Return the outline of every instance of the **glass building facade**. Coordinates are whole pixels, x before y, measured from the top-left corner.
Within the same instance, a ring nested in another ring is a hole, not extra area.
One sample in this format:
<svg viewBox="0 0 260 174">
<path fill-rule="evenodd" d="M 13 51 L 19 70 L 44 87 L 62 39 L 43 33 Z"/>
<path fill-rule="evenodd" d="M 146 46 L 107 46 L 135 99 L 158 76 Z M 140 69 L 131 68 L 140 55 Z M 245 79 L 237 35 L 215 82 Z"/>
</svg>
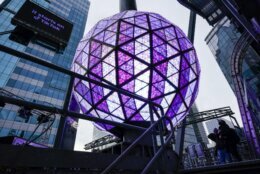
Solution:
<svg viewBox="0 0 260 174">
<path fill-rule="evenodd" d="M 34 63 L 0 52 L 0 87 L 26 100 L 40 104 L 54 106 L 62 109 L 67 91 L 69 81 L 69 77 L 61 73 Z M 67 46 L 63 53 L 59 53 L 30 41 L 27 46 L 19 44 L 9 39 L 10 34 L 0 35 L 0 44 L 4 45 L 17 50 L 31 54 L 47 61 L 65 68 L 70 69 L 73 58 L 78 44 L 83 35 L 84 31 L 90 4 L 88 0 L 34 0 L 34 2 L 73 24 L 73 30 Z M 16 113 L 19 109 L 18 106 L 6 104 L 4 108 L 0 108 L 0 137 L 9 136 L 19 136 L 26 139 L 30 137 L 37 125 L 37 117 L 34 115 L 25 120 Z M 1 5 L 5 7 L 0 12 L 0 31 L 10 31 L 16 27 L 11 24 L 11 20 L 14 15 L 21 7 L 26 0 L 5 0 Z M 57 116 L 53 126 L 42 136 L 36 142 L 50 146 L 54 145 L 55 138 L 59 124 L 59 116 Z M 49 123 L 43 123 L 37 130 L 33 136 L 38 136 L 43 130 L 47 128 Z"/>
<path fill-rule="evenodd" d="M 216 4 L 216 2 L 212 0 L 178 0 L 179 3 L 186 7 L 195 12 L 207 20 L 207 22 L 211 25 L 213 25 L 225 16 L 225 15 L 219 7 L 219 4 Z"/>
<path fill-rule="evenodd" d="M 241 36 L 241 34 L 230 21 L 226 18 L 222 19 L 212 30 L 206 38 L 206 41 L 210 49 L 214 56 L 229 84 L 233 91 L 235 91 L 235 89 L 231 72 L 231 58 L 236 44 Z M 255 117 L 255 121 L 260 121 L 260 62 L 260 57 L 258 53 L 250 45 L 247 50 L 243 56 L 242 68 L 242 72 L 241 76 L 244 82 L 244 87 L 246 95 L 247 104 L 249 109 Z"/>
</svg>

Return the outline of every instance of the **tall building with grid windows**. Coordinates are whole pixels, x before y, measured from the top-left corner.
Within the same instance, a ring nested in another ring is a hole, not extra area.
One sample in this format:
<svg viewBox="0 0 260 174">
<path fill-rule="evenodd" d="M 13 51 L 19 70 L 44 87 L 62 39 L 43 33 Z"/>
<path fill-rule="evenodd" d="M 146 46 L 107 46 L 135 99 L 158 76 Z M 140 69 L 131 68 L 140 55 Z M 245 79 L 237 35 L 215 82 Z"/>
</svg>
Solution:
<svg viewBox="0 0 260 174">
<path fill-rule="evenodd" d="M 69 77 L 51 69 L 39 65 L 2 52 L 0 52 L 0 87 L 21 97 L 26 100 L 37 103 L 62 108 L 63 106 L 69 82 Z M 78 44 L 83 35 L 87 18 L 90 2 L 87 0 L 33 0 L 33 2 L 73 24 L 73 29 L 68 44 L 63 53 L 60 53 L 31 41 L 26 46 L 13 41 L 9 39 L 10 34 L 0 35 L 0 44 L 4 45 L 17 50 L 31 54 L 52 63 L 65 68 L 70 69 L 73 58 Z M 19 109 L 18 106 L 6 104 L 3 108 L 0 108 L 0 137 L 11 136 L 19 136 L 26 139 L 30 137 L 37 125 L 37 117 L 34 115 L 26 119 L 21 117 L 16 113 Z M 1 5 L 0 12 L 0 32 L 13 30 L 15 26 L 11 24 L 11 20 L 25 2 L 27 0 L 4 0 Z M 58 115 L 50 130 L 48 131 L 40 138 L 36 142 L 53 147 L 59 125 L 60 118 Z M 49 123 L 43 123 L 37 130 L 33 136 L 38 136 L 47 127 Z"/>
<path fill-rule="evenodd" d="M 232 55 L 235 50 L 235 47 L 242 35 L 230 21 L 226 18 L 224 18 L 216 25 L 208 35 L 205 40 L 210 49 L 213 54 L 232 90 L 235 92 L 235 87 L 234 82 L 231 71 L 231 59 Z M 253 116 L 254 123 L 257 129 L 260 130 L 260 87 L 260 56 L 252 46 L 249 46 L 242 56 L 243 56 L 243 60 L 241 66 L 241 77 L 243 80 L 243 86 L 245 90 L 246 104 L 250 111 Z"/>
</svg>

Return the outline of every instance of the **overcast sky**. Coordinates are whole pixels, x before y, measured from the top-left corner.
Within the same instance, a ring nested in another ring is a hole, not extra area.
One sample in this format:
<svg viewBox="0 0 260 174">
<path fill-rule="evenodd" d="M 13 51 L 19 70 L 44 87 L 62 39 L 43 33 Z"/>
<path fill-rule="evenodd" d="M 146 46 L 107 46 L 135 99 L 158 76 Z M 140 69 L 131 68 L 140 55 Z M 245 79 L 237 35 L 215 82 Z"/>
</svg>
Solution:
<svg viewBox="0 0 260 174">
<path fill-rule="evenodd" d="M 199 111 L 202 111 L 221 107 L 230 106 L 232 110 L 237 114 L 239 123 L 241 123 L 241 119 L 239 117 L 239 111 L 236 99 L 213 56 L 209 49 L 204 40 L 207 35 L 211 29 L 205 20 L 198 16 L 197 17 L 196 29 L 195 38 L 195 46 L 201 66 L 201 77 L 199 89 L 199 93 L 196 101 Z M 155 12 L 161 14 L 161 15 L 180 27 L 187 34 L 188 26 L 189 14 L 189 10 L 180 5 L 176 0 L 137 0 L 138 11 L 142 11 Z M 91 4 L 88 17 L 85 33 L 86 33 L 100 20 L 106 17 L 110 16 L 119 12 L 119 0 L 91 0 Z M 82 149 L 86 143 L 91 141 L 93 130 L 92 124 L 85 121 L 80 121 L 75 146 L 75 150 L 82 150 Z"/>
</svg>

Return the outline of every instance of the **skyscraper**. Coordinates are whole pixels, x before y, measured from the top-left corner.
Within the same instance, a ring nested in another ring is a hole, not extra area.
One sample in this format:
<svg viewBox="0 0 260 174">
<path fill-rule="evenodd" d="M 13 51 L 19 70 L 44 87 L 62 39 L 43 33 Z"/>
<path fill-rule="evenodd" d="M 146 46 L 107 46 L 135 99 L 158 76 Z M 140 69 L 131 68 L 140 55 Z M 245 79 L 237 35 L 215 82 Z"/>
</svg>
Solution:
<svg viewBox="0 0 260 174">
<path fill-rule="evenodd" d="M 242 37 L 241 33 L 236 30 L 235 26 L 226 18 L 222 19 L 212 30 L 205 39 L 209 47 L 221 69 L 229 84 L 233 91 L 235 91 L 234 83 L 233 78 L 231 72 L 231 58 L 234 51 L 236 45 L 240 37 Z M 244 86 L 247 99 L 247 105 L 255 112 L 256 120 L 260 120 L 260 70 L 259 72 L 260 66 L 260 57 L 258 53 L 250 46 L 249 46 L 246 52 L 243 54 L 242 71 L 241 77 L 244 79 Z"/>
<path fill-rule="evenodd" d="M 45 105 L 49 105 L 61 108 L 64 104 L 64 99 L 66 95 L 69 82 L 69 78 L 63 74 L 53 70 L 31 62 L 23 60 L 8 54 L 0 52 L 0 87 L 29 101 Z M 26 45 L 20 44 L 9 39 L 10 33 L 8 34 L 0 35 L 0 44 L 7 46 L 14 49 L 34 55 L 54 64 L 58 65 L 65 68 L 70 69 L 77 45 L 83 35 L 87 18 L 90 2 L 87 0 L 58 0 L 54 1 L 44 0 L 33 0 L 33 2 L 58 16 L 63 19 L 68 21 L 73 24 L 73 29 L 67 46 L 62 53 L 49 48 L 32 40 Z M 7 136 L 20 136 L 26 139 L 30 137 L 37 125 L 37 117 L 34 115 L 28 118 L 22 118 L 17 113 L 19 107 L 17 106 L 6 104 L 0 111 L 0 137 Z M 14 30 L 15 26 L 10 23 L 12 19 L 26 1 L 24 0 L 6 0 L 1 4 L 0 19 L 0 32 Z M 58 116 L 50 130 L 45 133 L 41 138 L 37 139 L 37 142 L 50 146 L 54 146 L 58 125 L 59 127 L 60 116 Z M 35 136 L 39 135 L 48 126 L 48 122 L 41 125 L 37 130 L 34 135 Z"/>
<path fill-rule="evenodd" d="M 198 0 L 194 1 L 186 0 L 178 0 L 178 2 L 182 4 L 184 6 L 195 12 L 199 15 L 206 19 L 209 24 L 212 25 L 213 25 L 225 16 L 225 15 L 221 9 L 219 7 L 214 0 Z"/>
<path fill-rule="evenodd" d="M 196 137 L 198 142 L 201 143 L 209 144 L 207 143 L 209 143 L 206 132 L 205 133 L 205 129 L 202 123 L 203 122 L 199 122 L 199 123 L 192 124 L 193 130 L 194 128 L 194 133 Z M 188 118 L 188 120 L 192 120 L 197 119 L 193 117 L 195 116 L 192 117 L 192 114 L 197 113 L 199 112 L 197 107 L 196 104 L 194 104 L 191 109 L 190 112 L 191 115 Z"/>
</svg>

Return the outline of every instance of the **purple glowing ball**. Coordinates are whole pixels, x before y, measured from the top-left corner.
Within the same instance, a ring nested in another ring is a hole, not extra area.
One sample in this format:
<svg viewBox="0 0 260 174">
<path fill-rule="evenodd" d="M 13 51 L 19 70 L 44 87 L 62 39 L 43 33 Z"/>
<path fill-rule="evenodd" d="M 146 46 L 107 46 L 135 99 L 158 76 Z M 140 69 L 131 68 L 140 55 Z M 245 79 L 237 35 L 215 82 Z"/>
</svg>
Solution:
<svg viewBox="0 0 260 174">
<path fill-rule="evenodd" d="M 156 103 L 162 106 L 166 115 L 171 118 L 174 125 L 178 124 L 187 114 L 197 96 L 200 70 L 199 64 L 194 47 L 181 30 L 176 26 L 158 14 L 152 13 L 133 11 L 126 11 L 99 21 L 81 41 L 78 46 L 73 65 L 72 70 L 80 74 L 104 83 L 111 83 L 122 89 L 151 100 Z M 143 121 L 150 120 L 149 104 L 141 101 L 82 80 L 76 79 L 74 85 L 73 93 L 80 106 L 82 112 L 91 116 L 98 117 L 119 122 Z M 114 126 L 97 123 L 95 125 L 103 130 L 110 130 Z"/>
</svg>

